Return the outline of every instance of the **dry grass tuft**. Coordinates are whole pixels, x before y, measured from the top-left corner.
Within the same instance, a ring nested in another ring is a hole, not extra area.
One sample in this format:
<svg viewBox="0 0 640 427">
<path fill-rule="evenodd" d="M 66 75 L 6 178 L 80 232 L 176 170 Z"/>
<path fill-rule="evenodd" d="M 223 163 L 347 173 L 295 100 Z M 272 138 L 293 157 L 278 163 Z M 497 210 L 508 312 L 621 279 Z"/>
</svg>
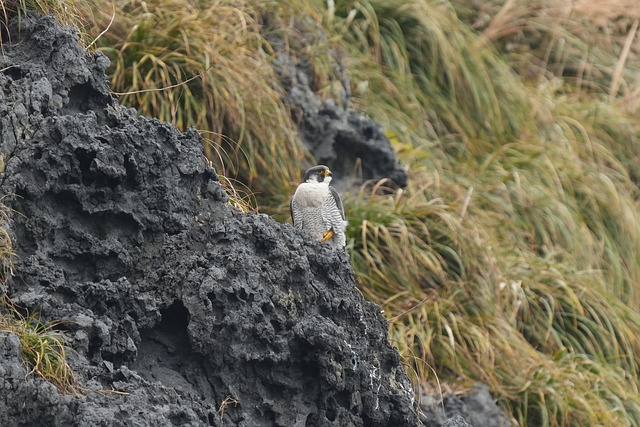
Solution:
<svg viewBox="0 0 640 427">
<path fill-rule="evenodd" d="M 7 196 L 0 197 L 0 289 L 4 289 L 8 277 L 13 274 L 15 252 L 13 251 L 13 247 L 11 237 L 7 230 L 10 219 L 9 212 L 10 214 L 10 209 L 4 204 L 4 200 Z"/>
<path fill-rule="evenodd" d="M 29 374 L 33 374 L 55 385 L 62 393 L 75 393 L 80 389 L 72 369 L 67 360 L 66 350 L 63 335 L 54 329 L 61 324 L 57 321 L 43 322 L 34 314 L 24 316 L 8 297 L 4 294 L 2 298 L 0 312 L 0 331 L 14 333 L 18 335 L 21 345 L 21 354 L 30 368 Z"/>
</svg>

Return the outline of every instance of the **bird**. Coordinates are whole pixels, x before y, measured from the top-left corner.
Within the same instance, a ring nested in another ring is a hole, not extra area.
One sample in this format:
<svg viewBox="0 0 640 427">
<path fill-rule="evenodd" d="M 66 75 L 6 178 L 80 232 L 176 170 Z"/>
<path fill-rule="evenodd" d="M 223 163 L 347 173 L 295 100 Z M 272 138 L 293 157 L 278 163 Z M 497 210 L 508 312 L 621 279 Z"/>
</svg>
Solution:
<svg viewBox="0 0 640 427">
<path fill-rule="evenodd" d="M 309 239 L 328 243 L 335 248 L 341 248 L 345 246 L 346 240 L 345 234 L 347 223 L 342 202 L 338 193 L 330 184 L 332 179 L 332 173 L 326 165 L 317 165 L 307 170 L 304 175 L 303 181 L 297 188 L 290 202 L 290 211 L 294 227 L 303 232 Z"/>
</svg>

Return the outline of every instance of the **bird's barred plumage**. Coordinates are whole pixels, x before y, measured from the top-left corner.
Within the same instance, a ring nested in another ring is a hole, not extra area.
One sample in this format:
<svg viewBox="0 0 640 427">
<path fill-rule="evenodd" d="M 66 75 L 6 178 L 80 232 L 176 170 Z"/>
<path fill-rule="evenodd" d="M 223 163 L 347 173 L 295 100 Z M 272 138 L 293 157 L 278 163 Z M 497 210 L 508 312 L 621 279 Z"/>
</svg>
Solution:
<svg viewBox="0 0 640 427">
<path fill-rule="evenodd" d="M 331 179 L 331 173 L 326 166 L 319 165 L 308 170 L 305 174 L 304 182 L 299 185 L 291 200 L 291 214 L 295 228 L 301 230 L 311 239 L 319 241 L 326 241 L 336 247 L 344 247 L 346 240 L 345 232 L 346 228 L 346 222 L 342 203 L 339 195 L 335 189 L 329 186 Z"/>
</svg>

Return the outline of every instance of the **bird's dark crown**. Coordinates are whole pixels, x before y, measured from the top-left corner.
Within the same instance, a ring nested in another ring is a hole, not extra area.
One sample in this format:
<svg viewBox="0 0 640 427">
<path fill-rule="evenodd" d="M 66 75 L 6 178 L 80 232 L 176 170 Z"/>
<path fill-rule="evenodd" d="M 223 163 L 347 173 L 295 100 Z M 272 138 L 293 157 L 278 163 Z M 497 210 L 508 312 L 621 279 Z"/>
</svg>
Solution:
<svg viewBox="0 0 640 427">
<path fill-rule="evenodd" d="M 324 165 L 317 165 L 307 170 L 304 175 L 303 182 L 307 182 L 311 180 L 314 180 L 318 182 L 324 182 L 326 177 L 332 177 L 332 174 L 328 167 Z"/>
</svg>

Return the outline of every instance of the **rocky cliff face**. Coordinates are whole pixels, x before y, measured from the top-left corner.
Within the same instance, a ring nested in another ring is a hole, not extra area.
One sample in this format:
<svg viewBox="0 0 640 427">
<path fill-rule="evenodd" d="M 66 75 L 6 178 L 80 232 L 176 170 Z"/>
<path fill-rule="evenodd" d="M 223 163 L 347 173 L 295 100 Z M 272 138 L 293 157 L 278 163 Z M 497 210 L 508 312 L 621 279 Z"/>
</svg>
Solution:
<svg viewBox="0 0 640 427">
<path fill-rule="evenodd" d="M 64 395 L 48 383 L 29 375 L 20 358 L 17 336 L 0 333 L 0 410 L 2 425 L 93 426 L 235 425 L 243 426 L 417 426 L 412 389 L 395 350 L 387 341 L 387 326 L 377 306 L 364 300 L 355 288 L 354 276 L 347 255 L 321 244 L 308 244 L 288 225 L 279 224 L 262 215 L 246 215 L 233 210 L 202 152 L 197 132 L 182 133 L 158 120 L 139 117 L 110 98 L 105 72 L 107 58 L 82 51 L 72 31 L 58 27 L 51 18 L 23 18 L 20 32 L 12 22 L 12 39 L 0 57 L 0 152 L 5 164 L 0 187 L 15 212 L 10 225 L 19 259 L 7 292 L 15 302 L 46 320 L 60 319 L 71 349 L 71 362 L 83 387 L 80 395 Z"/>
</svg>

